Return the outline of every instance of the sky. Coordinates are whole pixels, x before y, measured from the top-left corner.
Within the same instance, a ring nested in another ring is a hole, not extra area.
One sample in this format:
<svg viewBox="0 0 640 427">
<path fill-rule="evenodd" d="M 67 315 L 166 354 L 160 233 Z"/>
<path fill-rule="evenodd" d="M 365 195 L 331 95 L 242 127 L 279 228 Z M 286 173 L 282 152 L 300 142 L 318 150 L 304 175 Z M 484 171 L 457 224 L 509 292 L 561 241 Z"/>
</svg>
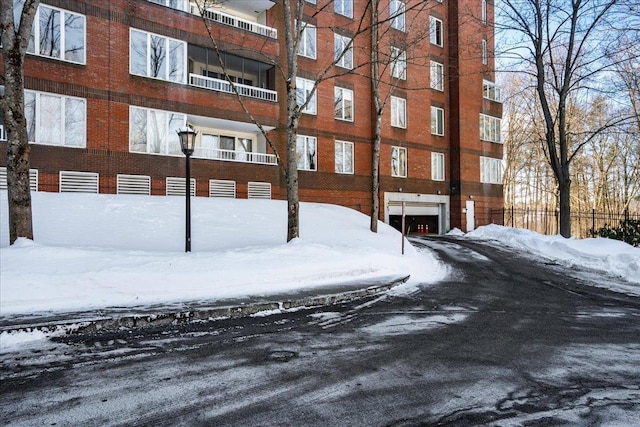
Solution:
<svg viewBox="0 0 640 427">
<path fill-rule="evenodd" d="M 378 233 L 369 232 L 369 217 L 354 210 L 334 205 L 311 203 L 300 203 L 300 238 L 286 244 L 286 201 L 192 197 L 192 253 L 184 253 L 184 197 L 79 194 L 32 192 L 34 240 L 21 239 L 9 247 L 7 194 L 0 190 L 0 319 L 28 314 L 50 314 L 94 310 L 109 307 L 129 307 L 199 301 L 213 302 L 250 296 L 268 298 L 269 294 L 284 294 L 304 289 L 315 289 L 322 295 L 322 288 L 345 282 L 387 280 L 391 277 L 410 275 L 410 280 L 402 286 L 408 290 L 425 285 L 436 286 L 450 271 L 429 249 L 419 251 L 405 241 L 405 254 L 401 255 L 402 239 L 398 231 L 381 222 Z M 543 236 L 526 230 L 490 225 L 465 234 L 455 228 L 449 234 L 461 239 L 477 239 L 555 261 L 563 265 L 585 267 L 620 276 L 627 282 L 613 285 L 604 280 L 601 286 L 616 286 L 615 290 L 640 296 L 640 249 L 618 241 L 603 239 L 566 239 L 560 236 Z M 24 341 L 46 337 L 41 331 L 28 334 L 0 334 L 0 352 Z"/>
</svg>

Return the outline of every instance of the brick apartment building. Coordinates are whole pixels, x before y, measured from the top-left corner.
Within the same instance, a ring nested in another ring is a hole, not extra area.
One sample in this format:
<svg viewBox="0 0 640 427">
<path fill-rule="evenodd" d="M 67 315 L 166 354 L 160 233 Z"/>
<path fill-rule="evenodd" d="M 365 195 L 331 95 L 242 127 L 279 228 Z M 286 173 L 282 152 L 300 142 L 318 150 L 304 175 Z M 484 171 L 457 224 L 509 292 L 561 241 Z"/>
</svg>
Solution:
<svg viewBox="0 0 640 427">
<path fill-rule="evenodd" d="M 190 123 L 199 133 L 191 167 L 192 191 L 195 196 L 286 199 L 286 187 L 274 153 L 240 105 L 222 74 L 215 50 L 196 6 L 185 0 L 45 0 L 38 9 L 25 69 L 25 100 L 31 146 L 32 186 L 33 190 L 158 195 L 184 194 L 184 161 L 175 129 Z M 382 91 L 387 100 L 383 115 L 380 160 L 380 220 L 396 224 L 404 202 L 410 228 L 442 233 L 456 226 L 464 230 L 491 222 L 490 211 L 503 207 L 500 126 L 501 113 L 500 90 L 495 84 L 493 56 L 493 0 L 379 0 L 387 18 L 380 41 L 393 60 L 382 69 Z M 329 74 L 334 77 L 322 81 L 299 123 L 298 156 L 300 200 L 341 204 L 369 214 L 371 207 L 371 164 L 374 115 L 369 64 L 370 34 L 356 31 L 361 16 L 367 16 L 368 2 L 359 0 L 305 1 L 305 34 L 299 50 L 297 87 L 302 91 L 312 86 L 319 72 L 334 60 L 334 46 L 345 46 L 352 36 L 354 45 Z M 266 0 L 228 0 L 204 13 L 230 75 L 243 95 L 248 109 L 267 130 L 282 158 L 285 153 L 285 81 L 270 58 L 286 61 L 282 3 Z M 0 186 L 6 186 L 6 154 L 0 156 Z M 412 33 L 423 32 L 426 36 L 406 47 Z"/>
</svg>

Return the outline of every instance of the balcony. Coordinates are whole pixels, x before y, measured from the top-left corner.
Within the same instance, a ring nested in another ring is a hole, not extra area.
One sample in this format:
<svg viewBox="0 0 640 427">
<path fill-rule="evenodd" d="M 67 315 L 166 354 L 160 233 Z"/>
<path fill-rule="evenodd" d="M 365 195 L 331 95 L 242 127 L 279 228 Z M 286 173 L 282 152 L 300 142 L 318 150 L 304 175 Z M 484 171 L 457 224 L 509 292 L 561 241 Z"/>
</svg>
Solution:
<svg viewBox="0 0 640 427">
<path fill-rule="evenodd" d="M 247 152 L 239 150 L 211 149 L 195 148 L 193 156 L 195 158 L 210 159 L 228 161 L 248 163 L 274 165 L 278 163 L 275 155 L 271 154 L 252 152 Z"/>
<path fill-rule="evenodd" d="M 267 26 L 215 10 L 208 9 L 203 12 L 202 16 L 211 21 L 219 23 L 264 36 L 270 38 L 277 39 L 277 30 Z M 199 14 L 198 7 L 192 8 L 192 13 Z"/>
<path fill-rule="evenodd" d="M 229 93 L 234 93 L 232 86 L 227 80 L 220 79 L 198 75 L 199 74 L 189 73 L 189 83 L 190 85 L 215 91 Z M 241 96 L 259 99 L 273 102 L 277 102 L 277 92 L 272 90 L 252 86 L 239 83 L 233 83 Z"/>
</svg>

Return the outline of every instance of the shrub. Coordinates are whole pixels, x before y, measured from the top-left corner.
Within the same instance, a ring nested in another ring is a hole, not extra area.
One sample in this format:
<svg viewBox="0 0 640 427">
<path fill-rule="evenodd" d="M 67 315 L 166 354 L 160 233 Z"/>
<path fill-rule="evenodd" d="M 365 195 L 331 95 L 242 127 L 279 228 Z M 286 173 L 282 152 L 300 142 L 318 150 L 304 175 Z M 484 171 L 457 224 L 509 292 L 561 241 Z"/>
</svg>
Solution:
<svg viewBox="0 0 640 427">
<path fill-rule="evenodd" d="M 606 225 L 597 230 L 597 234 L 602 237 L 623 241 L 636 247 L 640 247 L 640 220 L 627 219 L 627 220 L 620 221 L 620 225 L 617 227 Z"/>
</svg>

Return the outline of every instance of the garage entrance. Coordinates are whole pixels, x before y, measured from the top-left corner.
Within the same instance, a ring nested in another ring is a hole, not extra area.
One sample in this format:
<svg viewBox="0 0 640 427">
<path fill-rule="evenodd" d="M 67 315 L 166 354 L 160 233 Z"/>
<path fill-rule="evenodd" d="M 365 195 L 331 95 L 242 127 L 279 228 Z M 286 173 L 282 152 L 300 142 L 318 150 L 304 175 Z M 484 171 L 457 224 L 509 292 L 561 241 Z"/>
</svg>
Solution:
<svg viewBox="0 0 640 427">
<path fill-rule="evenodd" d="M 402 206 L 404 201 L 405 207 L 405 232 L 408 234 L 445 234 L 448 230 L 449 222 L 448 218 L 449 212 L 449 196 L 419 194 L 397 193 L 385 193 L 385 219 L 388 224 L 400 231 L 402 220 Z"/>
<path fill-rule="evenodd" d="M 441 232 L 439 228 L 439 217 L 436 215 L 405 215 L 405 220 L 406 234 L 427 234 L 431 233 L 440 234 Z M 402 217 L 401 215 L 389 215 L 389 224 L 399 231 L 401 231 Z"/>
</svg>

